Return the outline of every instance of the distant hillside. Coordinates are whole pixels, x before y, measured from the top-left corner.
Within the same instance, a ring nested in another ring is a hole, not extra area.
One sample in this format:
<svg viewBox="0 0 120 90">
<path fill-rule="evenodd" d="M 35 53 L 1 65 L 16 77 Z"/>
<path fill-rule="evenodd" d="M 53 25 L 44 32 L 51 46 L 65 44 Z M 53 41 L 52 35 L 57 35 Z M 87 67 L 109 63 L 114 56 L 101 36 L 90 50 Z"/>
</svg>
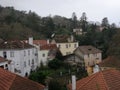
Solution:
<svg viewBox="0 0 120 90">
<path fill-rule="evenodd" d="M 20 11 L 16 10 L 12 7 L 4 7 L 0 6 L 0 38 L 7 39 L 14 39 L 16 38 L 21 39 L 25 39 L 29 37 L 27 36 L 34 36 L 34 38 L 50 38 L 50 37 L 53 33 L 64 34 L 62 33 L 66 34 L 70 34 L 72 29 L 72 23 L 71 19 L 68 19 L 64 17 L 59 16 L 49 17 L 50 16 L 46 17 L 41 17 L 39 16 L 34 12 L 29 11 L 27 14 L 26 11 Z"/>
</svg>

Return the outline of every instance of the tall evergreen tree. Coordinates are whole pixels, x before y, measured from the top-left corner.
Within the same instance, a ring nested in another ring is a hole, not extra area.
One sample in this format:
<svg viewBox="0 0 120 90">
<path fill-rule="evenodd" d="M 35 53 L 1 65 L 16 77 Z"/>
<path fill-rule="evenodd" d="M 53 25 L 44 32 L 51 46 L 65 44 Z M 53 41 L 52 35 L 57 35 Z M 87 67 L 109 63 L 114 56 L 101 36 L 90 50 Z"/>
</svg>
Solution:
<svg viewBox="0 0 120 90">
<path fill-rule="evenodd" d="M 83 31 L 87 31 L 87 19 L 86 14 L 87 13 L 83 12 L 81 17 L 80 20 L 80 25 L 83 30 Z"/>
<path fill-rule="evenodd" d="M 102 19 L 102 26 L 107 28 L 109 26 L 109 22 L 107 17 L 106 17 Z"/>
<path fill-rule="evenodd" d="M 77 17 L 75 12 L 73 12 L 72 15 L 72 22 L 73 28 L 76 28 L 77 26 Z"/>
</svg>

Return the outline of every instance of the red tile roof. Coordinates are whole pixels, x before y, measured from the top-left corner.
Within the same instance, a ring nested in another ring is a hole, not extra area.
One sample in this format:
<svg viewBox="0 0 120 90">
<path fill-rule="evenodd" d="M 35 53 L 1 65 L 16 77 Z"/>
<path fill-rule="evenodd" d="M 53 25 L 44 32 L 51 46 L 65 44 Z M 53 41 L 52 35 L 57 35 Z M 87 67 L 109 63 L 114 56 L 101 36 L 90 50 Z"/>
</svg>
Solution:
<svg viewBox="0 0 120 90">
<path fill-rule="evenodd" d="M 3 62 L 9 61 L 8 60 L 0 56 L 0 63 Z"/>
<path fill-rule="evenodd" d="M 120 71 L 114 69 L 111 69 L 107 70 L 101 71 L 90 76 L 77 81 L 76 84 L 76 90 L 120 90 Z M 69 90 L 73 90 L 71 88 L 71 84 L 68 85 Z"/>
<path fill-rule="evenodd" d="M 84 54 L 88 54 L 101 53 L 102 51 L 94 47 L 89 45 L 90 46 L 80 46 L 74 51 L 78 50 L 82 52 Z"/>
<path fill-rule="evenodd" d="M 40 46 L 40 50 L 46 50 L 57 49 L 57 48 L 56 44 L 45 44 L 47 45 Z"/>
<path fill-rule="evenodd" d="M 13 41 L 7 41 L 0 43 L 0 49 L 21 49 L 28 48 L 32 48 L 34 46 L 27 44 L 29 43 L 25 43 L 24 41 L 15 40 Z"/>
<path fill-rule="evenodd" d="M 33 44 L 40 45 L 42 46 L 47 44 L 47 40 L 33 40 Z"/>
<path fill-rule="evenodd" d="M 19 76 L 8 71 L 1 68 L 0 69 L 0 90 L 44 90 L 44 86 L 38 83 L 25 78 Z"/>
<path fill-rule="evenodd" d="M 100 67 L 109 67 L 116 68 L 120 68 L 120 59 L 119 59 L 115 56 L 110 56 L 105 59 L 100 63 L 99 64 Z"/>
</svg>

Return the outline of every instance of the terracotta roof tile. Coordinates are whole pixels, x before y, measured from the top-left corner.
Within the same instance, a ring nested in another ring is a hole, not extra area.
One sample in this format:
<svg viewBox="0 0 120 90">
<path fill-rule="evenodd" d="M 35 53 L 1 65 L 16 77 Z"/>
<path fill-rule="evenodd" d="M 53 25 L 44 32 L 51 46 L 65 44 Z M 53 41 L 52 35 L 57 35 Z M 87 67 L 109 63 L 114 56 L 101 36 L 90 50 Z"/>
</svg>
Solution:
<svg viewBox="0 0 120 90">
<path fill-rule="evenodd" d="M 29 43 L 25 43 L 24 41 L 15 40 L 13 41 L 6 41 L 0 44 L 0 49 L 21 49 L 28 48 L 32 48 L 34 46 L 27 44 Z"/>
<path fill-rule="evenodd" d="M 33 40 L 33 43 L 37 45 L 41 45 L 42 46 L 47 44 L 47 40 Z"/>
<path fill-rule="evenodd" d="M 56 44 L 45 44 L 47 45 L 40 46 L 40 50 L 46 50 L 57 49 L 57 48 Z"/>
<path fill-rule="evenodd" d="M 0 68 L 0 90 L 44 90 L 44 86 L 40 84 L 25 78 L 21 77 L 6 70 Z"/>
<path fill-rule="evenodd" d="M 111 69 L 107 70 L 101 71 L 92 75 L 77 81 L 76 86 L 76 90 L 119 90 L 120 88 L 120 71 L 114 69 Z M 68 85 L 69 90 L 73 90 L 71 88 L 71 84 Z"/>
<path fill-rule="evenodd" d="M 80 46 L 74 51 L 79 50 L 84 54 L 88 54 L 101 53 L 102 51 L 94 47 L 89 45 L 90 46 Z"/>
</svg>

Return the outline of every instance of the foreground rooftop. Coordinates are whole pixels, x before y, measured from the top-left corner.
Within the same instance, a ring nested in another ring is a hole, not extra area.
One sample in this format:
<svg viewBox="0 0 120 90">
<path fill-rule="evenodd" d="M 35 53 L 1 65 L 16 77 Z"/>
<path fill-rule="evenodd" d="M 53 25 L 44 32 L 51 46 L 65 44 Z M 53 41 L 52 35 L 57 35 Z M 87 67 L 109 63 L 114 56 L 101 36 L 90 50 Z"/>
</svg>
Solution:
<svg viewBox="0 0 120 90">
<path fill-rule="evenodd" d="M 111 69 L 107 70 L 101 71 L 92 75 L 77 81 L 76 84 L 76 90 L 120 90 L 120 71 L 114 69 Z M 72 90 L 72 87 L 70 83 L 68 86 L 68 89 L 71 90 Z"/>
<path fill-rule="evenodd" d="M 10 72 L 1 68 L 0 69 L 0 90 L 44 90 L 44 86 L 36 82 L 30 80 L 17 75 Z"/>
</svg>

